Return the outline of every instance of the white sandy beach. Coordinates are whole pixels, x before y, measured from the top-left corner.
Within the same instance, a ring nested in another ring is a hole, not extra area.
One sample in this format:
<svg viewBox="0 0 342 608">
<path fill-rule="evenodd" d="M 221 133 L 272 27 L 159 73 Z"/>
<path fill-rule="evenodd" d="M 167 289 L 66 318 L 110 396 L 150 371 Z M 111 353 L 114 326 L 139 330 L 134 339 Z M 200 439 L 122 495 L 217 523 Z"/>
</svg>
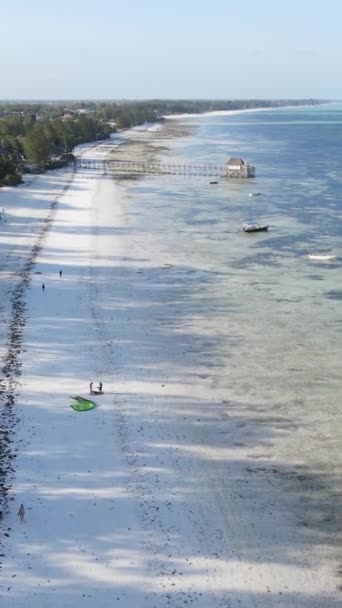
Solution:
<svg viewBox="0 0 342 608">
<path fill-rule="evenodd" d="M 163 287 L 154 278 L 154 270 L 175 262 L 162 256 L 147 232 L 137 235 L 126 218 L 128 201 L 122 187 L 101 171 L 67 169 L 36 177 L 17 189 L 0 189 L 0 208 L 6 208 L 7 224 L 0 224 L 1 309 L 0 354 L 5 358 L 11 309 L 10 295 L 41 228 L 41 220 L 48 216 L 51 201 L 57 202 L 53 220 L 31 275 L 31 282 L 24 295 L 26 304 L 21 373 L 15 406 L 18 419 L 14 434 L 17 455 L 8 511 L 1 523 L 3 532 L 0 600 L 5 608 L 134 608 L 162 608 L 195 605 L 202 608 L 330 608 L 338 603 L 335 554 L 325 542 L 312 544 L 295 525 L 293 516 L 277 485 L 252 475 L 258 458 L 262 463 L 262 446 L 256 441 L 246 446 L 245 434 L 248 412 L 230 410 L 229 377 L 225 388 L 212 386 L 207 380 L 206 368 L 182 367 L 180 328 L 175 325 Z M 96 398 L 97 409 L 80 414 L 71 409 L 69 395 L 87 395 L 89 381 L 103 381 L 105 395 Z M 116 145 L 115 141 L 81 147 L 80 154 L 103 157 Z M 207 331 L 210 339 L 219 334 L 220 328 L 205 328 L 205 321 L 195 317 L 188 331 Z M 23 502 L 27 520 L 21 524 L 16 513 Z"/>
<path fill-rule="evenodd" d="M 199 113 L 185 113 L 165 115 L 165 120 L 170 120 L 189 119 L 204 116 L 226 116 L 252 113 L 261 112 L 267 112 L 277 110 L 277 111 L 282 110 L 287 111 L 292 108 L 305 107 L 305 105 L 301 106 L 290 106 L 270 107 L 248 108 L 243 109 L 229 110 L 213 110 L 205 112 Z"/>
</svg>

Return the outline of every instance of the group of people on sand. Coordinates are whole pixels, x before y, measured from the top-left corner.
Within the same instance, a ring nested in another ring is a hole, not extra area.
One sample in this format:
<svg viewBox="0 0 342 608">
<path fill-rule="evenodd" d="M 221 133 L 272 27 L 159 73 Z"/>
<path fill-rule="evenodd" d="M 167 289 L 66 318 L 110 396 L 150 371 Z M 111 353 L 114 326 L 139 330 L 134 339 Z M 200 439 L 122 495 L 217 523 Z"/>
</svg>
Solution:
<svg viewBox="0 0 342 608">
<path fill-rule="evenodd" d="M 94 390 L 93 387 L 93 382 L 90 382 L 89 386 L 90 390 L 90 394 L 93 395 L 99 395 L 103 394 L 103 385 L 101 381 L 100 381 L 98 386 L 97 389 Z"/>
</svg>

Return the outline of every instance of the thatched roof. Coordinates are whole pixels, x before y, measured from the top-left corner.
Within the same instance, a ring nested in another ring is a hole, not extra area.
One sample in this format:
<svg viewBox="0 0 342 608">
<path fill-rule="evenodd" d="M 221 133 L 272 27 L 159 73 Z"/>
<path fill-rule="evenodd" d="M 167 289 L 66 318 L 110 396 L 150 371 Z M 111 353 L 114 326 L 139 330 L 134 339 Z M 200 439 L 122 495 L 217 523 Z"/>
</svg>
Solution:
<svg viewBox="0 0 342 608">
<path fill-rule="evenodd" d="M 245 162 L 240 158 L 236 157 L 232 157 L 227 163 L 227 165 L 237 166 L 241 166 L 245 164 Z"/>
</svg>

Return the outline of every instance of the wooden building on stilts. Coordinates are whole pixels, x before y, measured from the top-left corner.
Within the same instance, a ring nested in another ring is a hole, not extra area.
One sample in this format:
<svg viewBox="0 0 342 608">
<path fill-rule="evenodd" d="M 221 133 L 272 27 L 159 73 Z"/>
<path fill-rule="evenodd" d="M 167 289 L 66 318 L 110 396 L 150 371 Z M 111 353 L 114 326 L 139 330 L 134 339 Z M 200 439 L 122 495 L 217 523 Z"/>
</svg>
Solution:
<svg viewBox="0 0 342 608">
<path fill-rule="evenodd" d="M 226 177 L 233 178 L 255 178 L 255 166 L 250 165 L 240 158 L 236 157 L 232 157 L 226 164 Z"/>
</svg>

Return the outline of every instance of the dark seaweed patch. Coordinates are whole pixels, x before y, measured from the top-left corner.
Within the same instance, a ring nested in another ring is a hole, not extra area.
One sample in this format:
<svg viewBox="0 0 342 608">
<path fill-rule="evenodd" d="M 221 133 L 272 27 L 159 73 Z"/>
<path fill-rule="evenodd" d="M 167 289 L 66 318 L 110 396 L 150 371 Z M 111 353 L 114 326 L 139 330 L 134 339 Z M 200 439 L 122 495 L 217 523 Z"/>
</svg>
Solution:
<svg viewBox="0 0 342 608">
<path fill-rule="evenodd" d="M 16 454 L 13 448 L 15 428 L 16 424 L 19 420 L 15 411 L 15 404 L 17 399 L 22 363 L 20 358 L 23 348 L 23 333 L 27 318 L 26 301 L 26 292 L 31 280 L 33 269 L 41 252 L 47 235 L 52 224 L 59 199 L 69 187 L 70 182 L 65 185 L 61 194 L 57 195 L 52 202 L 47 216 L 43 219 L 41 228 L 37 238 L 22 269 L 17 275 L 18 280 L 10 298 L 10 313 L 8 329 L 7 348 L 1 364 L 0 373 L 0 509 L 0 546 L 3 536 L 8 536 L 1 527 L 5 515 L 8 509 L 9 495 L 14 472 L 14 461 Z"/>
</svg>

